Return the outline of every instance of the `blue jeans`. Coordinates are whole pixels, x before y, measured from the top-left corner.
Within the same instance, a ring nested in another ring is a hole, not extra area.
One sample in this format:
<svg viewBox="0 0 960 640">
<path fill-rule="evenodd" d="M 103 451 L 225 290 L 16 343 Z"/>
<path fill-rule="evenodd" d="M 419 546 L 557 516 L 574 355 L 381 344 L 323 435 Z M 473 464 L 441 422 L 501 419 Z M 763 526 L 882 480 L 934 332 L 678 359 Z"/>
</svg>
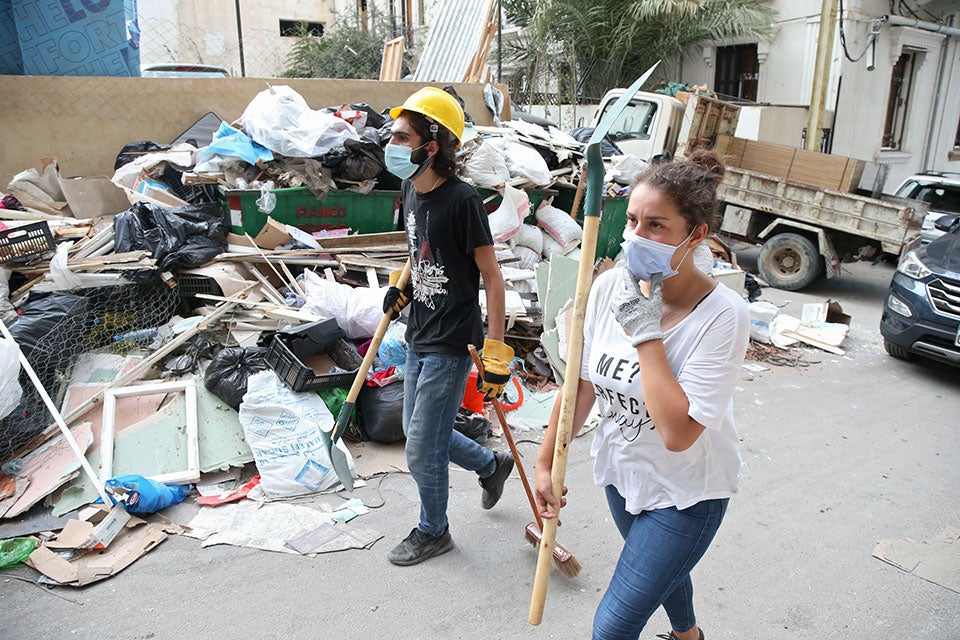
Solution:
<svg viewBox="0 0 960 640">
<path fill-rule="evenodd" d="M 608 485 L 605 489 L 610 511 L 625 543 L 609 586 L 595 614 L 593 629 L 593 640 L 637 639 L 649 618 L 660 605 L 664 607 L 673 629 L 682 632 L 693 628 L 696 623 L 693 605 L 693 590 L 690 572 L 704 554 L 720 525 L 726 510 L 728 499 L 706 500 L 681 511 L 673 507 L 648 511 L 635 515 L 626 511 L 624 499 L 614 487 Z"/>
<path fill-rule="evenodd" d="M 472 364 L 472 357 L 468 354 L 459 355 L 417 352 L 408 347 L 404 376 L 403 430 L 406 437 L 406 458 L 409 469 L 417 484 L 421 503 L 419 529 L 426 534 L 438 536 L 444 532 L 448 523 L 446 514 L 449 490 L 449 465 L 451 461 L 463 468 L 477 472 L 480 477 L 490 477 L 496 466 L 493 452 L 455 430 L 454 423 L 458 409 L 462 402 L 466 383 Z"/>
</svg>

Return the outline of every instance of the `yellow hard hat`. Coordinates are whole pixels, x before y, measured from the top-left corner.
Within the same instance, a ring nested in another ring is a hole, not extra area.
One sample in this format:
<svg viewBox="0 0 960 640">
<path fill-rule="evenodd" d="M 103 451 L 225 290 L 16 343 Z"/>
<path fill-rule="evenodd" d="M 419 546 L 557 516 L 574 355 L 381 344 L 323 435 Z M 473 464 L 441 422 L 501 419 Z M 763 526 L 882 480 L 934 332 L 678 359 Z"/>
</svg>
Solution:
<svg viewBox="0 0 960 640">
<path fill-rule="evenodd" d="M 465 124 L 465 118 L 463 110 L 459 103 L 453 96 L 439 88 L 427 86 L 410 95 L 401 106 L 392 108 L 389 113 L 394 120 L 405 110 L 419 113 L 448 129 L 456 138 L 458 147 L 462 138 Z"/>
</svg>

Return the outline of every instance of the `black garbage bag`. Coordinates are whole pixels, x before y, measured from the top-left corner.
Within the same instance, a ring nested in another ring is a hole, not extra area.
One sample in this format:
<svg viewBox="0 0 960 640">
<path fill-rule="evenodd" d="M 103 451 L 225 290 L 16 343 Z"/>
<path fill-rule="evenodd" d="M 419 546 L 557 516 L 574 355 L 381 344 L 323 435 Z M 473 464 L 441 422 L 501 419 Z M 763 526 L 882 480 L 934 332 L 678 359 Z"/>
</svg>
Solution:
<svg viewBox="0 0 960 640">
<path fill-rule="evenodd" d="M 623 155 L 623 152 L 618 148 L 613 140 L 607 135 L 601 140 L 601 153 L 603 157 L 607 157 L 615 155 Z M 593 127 L 579 127 L 571 130 L 567 133 L 578 141 L 585 144 L 588 143 L 595 130 Z"/>
<path fill-rule="evenodd" d="M 484 444 L 492 434 L 491 423 L 481 414 L 473 413 L 461 407 L 458 412 L 455 418 L 454 428 L 459 432 L 480 444 Z"/>
<path fill-rule="evenodd" d="M 384 153 L 380 143 L 378 130 L 368 129 L 359 141 L 350 139 L 344 141 L 342 146 L 333 149 L 322 156 L 320 164 L 333 170 L 333 178 L 358 182 L 375 178 L 385 171 Z"/>
<path fill-rule="evenodd" d="M 156 263 L 159 271 L 180 270 L 201 266 L 226 249 L 226 236 L 229 229 L 221 205 L 215 202 L 167 208 L 141 202 L 114 217 L 115 249 L 117 253 L 141 250 L 149 250 Z M 131 277 L 140 282 L 146 282 L 156 277 L 155 272 L 144 270 L 134 272 Z"/>
<path fill-rule="evenodd" d="M 468 123 L 474 123 L 474 118 L 470 114 L 466 112 L 465 106 L 465 102 L 452 85 L 448 85 L 443 87 L 443 91 L 453 96 L 464 110 L 465 122 Z"/>
<path fill-rule="evenodd" d="M 247 381 L 249 376 L 269 368 L 265 359 L 265 350 L 261 348 L 228 347 L 221 350 L 213 357 L 204 374 L 204 383 L 205 387 L 234 409 L 239 409 L 243 396 L 247 390 Z"/>
<path fill-rule="evenodd" d="M 365 127 L 373 127 L 375 130 L 381 128 L 386 120 L 385 116 L 378 112 L 366 102 L 356 103 L 352 103 L 344 105 L 328 107 L 321 110 L 325 113 L 335 114 L 339 111 L 348 110 L 364 111 L 367 115 L 365 123 Z"/>
<path fill-rule="evenodd" d="M 404 384 L 400 382 L 394 382 L 381 387 L 374 387 L 364 386 L 359 393 L 357 400 L 357 410 L 360 425 L 365 435 L 371 440 L 385 444 L 389 444 L 405 438 L 402 427 L 402 418 L 404 391 Z"/>
<path fill-rule="evenodd" d="M 74 360 L 79 353 L 86 333 L 94 324 L 87 297 L 56 292 L 39 295 L 31 294 L 30 298 L 19 310 L 20 315 L 8 329 L 50 397 L 57 398 L 65 381 L 63 373 L 69 371 Z M 42 398 L 36 390 L 26 371 L 21 371 L 19 382 L 23 392 L 22 400 L 16 409 L 0 421 L 0 461 L 5 461 L 19 448 L 44 431 L 52 420 Z"/>
<path fill-rule="evenodd" d="M 135 160 L 145 154 L 160 151 L 170 150 L 170 145 L 157 143 L 152 141 L 139 141 L 125 144 L 116 158 L 115 163 L 115 170 L 126 164 Z"/>
</svg>

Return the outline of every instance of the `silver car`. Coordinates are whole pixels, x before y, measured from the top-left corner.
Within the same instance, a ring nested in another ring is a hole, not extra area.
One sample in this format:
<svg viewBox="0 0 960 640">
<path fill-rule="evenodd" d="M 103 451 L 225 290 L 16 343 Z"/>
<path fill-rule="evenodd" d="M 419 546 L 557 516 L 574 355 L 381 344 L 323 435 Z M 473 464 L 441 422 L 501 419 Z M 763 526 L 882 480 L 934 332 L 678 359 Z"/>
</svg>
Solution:
<svg viewBox="0 0 960 640">
<path fill-rule="evenodd" d="M 922 234 L 921 242 L 924 246 L 944 233 L 933 225 L 939 218 L 947 214 L 960 214 L 960 173 L 937 173 L 913 174 L 900 185 L 895 195 L 899 197 L 914 199 L 929 203 L 929 209 L 922 226 Z"/>
</svg>

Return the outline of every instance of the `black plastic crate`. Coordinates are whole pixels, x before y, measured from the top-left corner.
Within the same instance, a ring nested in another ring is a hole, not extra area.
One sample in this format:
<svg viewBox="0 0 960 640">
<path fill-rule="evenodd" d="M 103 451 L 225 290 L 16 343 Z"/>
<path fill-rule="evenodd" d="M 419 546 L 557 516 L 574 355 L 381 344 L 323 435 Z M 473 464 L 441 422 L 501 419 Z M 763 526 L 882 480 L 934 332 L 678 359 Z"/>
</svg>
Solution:
<svg viewBox="0 0 960 640">
<path fill-rule="evenodd" d="M 351 386 L 362 361 L 355 348 L 348 342 L 341 338 L 330 344 L 323 350 L 313 355 L 300 358 L 295 355 L 287 343 L 290 337 L 278 332 L 273 338 L 265 356 L 267 363 L 287 385 L 295 391 L 302 391 Z M 318 359 L 323 359 L 326 363 L 330 363 L 345 371 L 336 373 L 324 373 L 314 368 Z"/>
<path fill-rule="evenodd" d="M 194 296 L 201 294 L 219 296 L 223 296 L 223 292 L 216 280 L 212 277 L 194 274 L 177 274 L 176 278 L 177 286 L 177 290 L 182 297 Z"/>
<path fill-rule="evenodd" d="M 55 250 L 55 243 L 53 235 L 47 222 L 42 221 L 3 230 L 0 230 L 0 263 L 26 262 Z"/>
</svg>

